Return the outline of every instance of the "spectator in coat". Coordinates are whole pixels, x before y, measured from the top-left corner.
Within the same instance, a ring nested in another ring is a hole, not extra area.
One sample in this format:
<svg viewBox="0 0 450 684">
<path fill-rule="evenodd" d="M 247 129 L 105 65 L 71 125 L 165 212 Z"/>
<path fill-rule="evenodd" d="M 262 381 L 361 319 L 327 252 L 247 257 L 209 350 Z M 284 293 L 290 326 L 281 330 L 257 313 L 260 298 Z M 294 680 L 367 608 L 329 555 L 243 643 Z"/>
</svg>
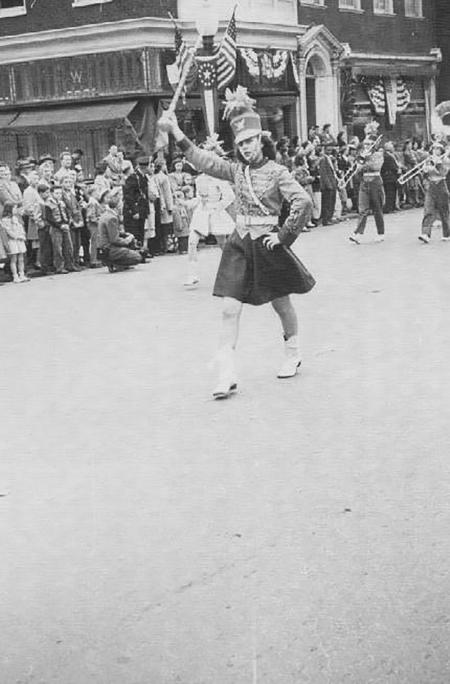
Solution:
<svg viewBox="0 0 450 684">
<path fill-rule="evenodd" d="M 27 244 L 27 250 L 31 261 L 35 268 L 43 267 L 44 272 L 48 271 L 51 266 L 51 258 L 46 260 L 46 254 L 48 254 L 48 244 L 41 245 L 41 241 L 40 230 L 43 226 L 43 214 L 41 197 L 37 189 L 40 181 L 38 172 L 34 170 L 28 174 L 28 184 L 23 193 L 23 220 L 26 224 Z M 42 262 L 40 253 L 44 254 L 44 264 Z"/>
<path fill-rule="evenodd" d="M 328 225 L 332 223 L 336 204 L 337 186 L 337 181 L 333 158 L 332 157 L 333 147 L 330 145 L 326 145 L 322 156 L 319 163 L 320 183 L 320 187 L 322 195 L 322 225 Z"/>
<path fill-rule="evenodd" d="M 155 178 L 159 192 L 160 208 L 160 219 L 163 247 L 163 252 L 167 252 L 169 247 L 170 240 L 173 235 L 173 218 L 172 214 L 174 204 L 173 199 L 173 195 L 167 173 L 167 169 L 165 161 L 159 160 L 155 164 Z"/>
<path fill-rule="evenodd" d="M 134 172 L 127 177 L 123 188 L 123 218 L 125 230 L 133 235 L 140 245 L 144 245 L 145 229 L 145 222 L 149 214 L 148 181 L 147 176 L 147 172 L 149 164 L 149 157 L 143 156 L 138 158 Z"/>
</svg>

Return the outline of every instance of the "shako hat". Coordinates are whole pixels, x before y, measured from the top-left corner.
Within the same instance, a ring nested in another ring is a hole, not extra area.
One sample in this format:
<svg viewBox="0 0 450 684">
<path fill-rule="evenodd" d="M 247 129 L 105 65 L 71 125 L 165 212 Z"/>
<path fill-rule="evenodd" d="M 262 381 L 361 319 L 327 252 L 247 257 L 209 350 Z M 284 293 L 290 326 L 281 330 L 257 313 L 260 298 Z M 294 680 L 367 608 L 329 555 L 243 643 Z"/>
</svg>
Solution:
<svg viewBox="0 0 450 684">
<path fill-rule="evenodd" d="M 256 101 L 249 96 L 246 88 L 242 86 L 238 86 L 234 92 L 227 88 L 225 95 L 225 109 L 223 118 L 229 120 L 236 144 L 262 133 L 261 121 L 260 117 L 254 108 Z"/>
</svg>

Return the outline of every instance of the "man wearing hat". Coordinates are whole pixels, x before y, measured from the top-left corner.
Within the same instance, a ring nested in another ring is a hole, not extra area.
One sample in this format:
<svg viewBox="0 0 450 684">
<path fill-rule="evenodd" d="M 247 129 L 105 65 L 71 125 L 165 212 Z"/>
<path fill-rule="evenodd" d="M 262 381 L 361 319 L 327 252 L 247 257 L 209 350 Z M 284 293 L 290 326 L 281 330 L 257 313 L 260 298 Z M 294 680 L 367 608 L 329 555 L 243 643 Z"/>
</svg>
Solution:
<svg viewBox="0 0 450 684">
<path fill-rule="evenodd" d="M 145 222 L 149 212 L 148 180 L 146 174 L 149 164 L 149 156 L 140 156 L 136 161 L 135 171 L 126 178 L 123 190 L 123 217 L 125 230 L 133 235 L 140 244 L 144 245 L 145 227 Z"/>
<path fill-rule="evenodd" d="M 278 374 L 279 378 L 294 377 L 301 362 L 298 340 L 298 326 L 296 313 L 289 297 L 290 293 L 305 293 L 313 287 L 314 279 L 289 248 L 310 218 L 312 203 L 307 193 L 293 178 L 287 169 L 265 156 L 260 115 L 253 108 L 254 101 L 249 97 L 245 88 L 239 86 L 235 93 L 227 89 L 225 115 L 229 118 L 235 141 L 237 161 L 233 162 L 197 147 L 187 139 L 179 127 L 175 115 L 164 113 L 160 122 L 161 128 L 172 134 L 188 160 L 197 170 L 233 183 L 236 196 L 236 228 L 225 245 L 215 283 L 213 294 L 224 299 L 222 334 L 217 359 L 219 367 L 219 379 L 213 394 L 214 399 L 226 399 L 237 387 L 236 372 L 234 366 L 234 353 L 238 338 L 240 317 L 244 303 L 259 305 L 270 302 L 281 320 L 285 343 L 285 360 Z M 284 224 L 278 229 L 279 218 L 283 200 L 290 202 L 290 212 Z"/>
<path fill-rule="evenodd" d="M 442 241 L 450 241 L 449 204 L 449 193 L 446 181 L 447 175 L 450 171 L 450 151 L 445 152 L 445 147 L 443 143 L 439 141 L 434 141 L 431 147 L 431 154 L 428 162 L 424 167 L 423 172 L 427 180 L 425 187 L 425 194 L 424 213 L 421 233 L 418 237 L 421 242 L 425 244 L 429 243 L 431 236 L 431 232 L 432 226 L 437 217 L 440 219 L 442 226 Z"/>
<path fill-rule="evenodd" d="M 23 159 L 19 159 L 16 164 L 16 181 L 22 193 L 23 193 L 28 186 L 29 185 L 28 176 L 31 172 L 33 170 L 33 166 L 29 159 L 25 158 Z"/>
<path fill-rule="evenodd" d="M 39 163 L 38 170 L 41 181 L 45 184 L 52 185 L 54 181 L 54 171 L 55 161 L 53 157 L 49 154 L 43 154 L 39 159 Z"/>
</svg>

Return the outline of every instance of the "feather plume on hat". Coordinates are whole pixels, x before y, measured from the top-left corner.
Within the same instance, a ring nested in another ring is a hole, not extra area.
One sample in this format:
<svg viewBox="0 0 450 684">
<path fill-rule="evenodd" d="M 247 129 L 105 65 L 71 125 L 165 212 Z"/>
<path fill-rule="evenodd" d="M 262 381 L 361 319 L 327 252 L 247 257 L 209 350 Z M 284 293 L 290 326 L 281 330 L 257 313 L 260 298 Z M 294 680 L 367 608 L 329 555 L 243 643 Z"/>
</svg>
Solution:
<svg viewBox="0 0 450 684">
<path fill-rule="evenodd" d="M 246 112 L 253 112 L 256 101 L 248 95 L 247 88 L 242 86 L 238 85 L 235 91 L 231 91 L 231 89 L 227 88 L 225 94 L 225 108 L 223 118 L 228 120 L 234 116 L 237 116 Z"/>
<path fill-rule="evenodd" d="M 370 121 L 365 125 L 364 130 L 365 136 L 376 136 L 378 135 L 379 123 L 375 121 Z"/>
<path fill-rule="evenodd" d="M 223 118 L 228 119 L 234 136 L 235 143 L 239 144 L 245 140 L 262 134 L 261 119 L 254 107 L 257 102 L 249 96 L 246 88 L 242 86 L 238 86 L 234 92 L 229 89 L 226 90 L 225 108 Z"/>
</svg>

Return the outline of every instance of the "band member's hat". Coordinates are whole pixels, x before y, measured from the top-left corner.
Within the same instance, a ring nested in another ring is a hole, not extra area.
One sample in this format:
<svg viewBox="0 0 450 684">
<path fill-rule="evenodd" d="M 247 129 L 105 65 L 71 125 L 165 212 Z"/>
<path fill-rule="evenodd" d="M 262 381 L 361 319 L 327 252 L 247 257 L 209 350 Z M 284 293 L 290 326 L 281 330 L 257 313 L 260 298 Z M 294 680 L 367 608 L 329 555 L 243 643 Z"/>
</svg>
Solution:
<svg viewBox="0 0 450 684">
<path fill-rule="evenodd" d="M 255 100 L 250 98 L 245 87 L 239 86 L 234 92 L 229 89 L 226 90 L 226 94 L 224 118 L 229 119 L 234 138 L 236 144 L 262 133 L 261 119 L 258 113 L 254 110 Z"/>
<path fill-rule="evenodd" d="M 378 133 L 379 123 L 375 121 L 370 121 L 365 125 L 364 129 L 365 137 L 365 141 L 373 141 L 377 139 L 378 137 Z"/>
<path fill-rule="evenodd" d="M 148 156 L 141 156 L 137 158 L 137 164 L 140 166 L 148 166 L 150 160 Z"/>
</svg>

